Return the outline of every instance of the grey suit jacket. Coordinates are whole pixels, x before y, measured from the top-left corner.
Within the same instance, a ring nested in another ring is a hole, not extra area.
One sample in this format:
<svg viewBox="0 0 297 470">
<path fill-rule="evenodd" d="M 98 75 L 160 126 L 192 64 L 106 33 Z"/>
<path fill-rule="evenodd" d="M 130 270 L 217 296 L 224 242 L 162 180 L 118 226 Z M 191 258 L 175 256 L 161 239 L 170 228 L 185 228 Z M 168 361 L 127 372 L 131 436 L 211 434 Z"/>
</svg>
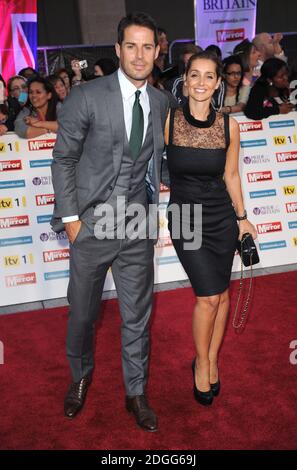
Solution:
<svg viewBox="0 0 297 470">
<path fill-rule="evenodd" d="M 73 88 L 69 96 L 65 101 L 59 114 L 59 129 L 55 146 L 53 151 L 52 174 L 55 197 L 55 206 L 51 224 L 54 231 L 59 232 L 64 228 L 61 218 L 74 215 L 82 215 L 89 207 L 106 201 L 110 195 L 115 185 L 120 170 L 125 136 L 124 110 L 117 72 L 109 76 L 103 77 Z M 147 90 L 149 97 L 153 129 L 153 154 L 148 166 L 147 182 L 149 181 L 151 202 L 158 203 L 162 156 L 164 145 L 164 129 L 168 108 L 168 99 L 163 93 L 148 85 Z"/>
</svg>

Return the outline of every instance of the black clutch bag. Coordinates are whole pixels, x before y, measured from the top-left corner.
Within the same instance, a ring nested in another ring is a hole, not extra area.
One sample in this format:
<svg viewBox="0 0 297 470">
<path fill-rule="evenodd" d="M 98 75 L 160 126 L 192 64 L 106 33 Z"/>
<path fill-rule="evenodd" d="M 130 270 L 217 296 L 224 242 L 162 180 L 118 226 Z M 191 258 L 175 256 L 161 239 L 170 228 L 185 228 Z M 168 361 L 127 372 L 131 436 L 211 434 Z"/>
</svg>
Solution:
<svg viewBox="0 0 297 470">
<path fill-rule="evenodd" d="M 245 266 L 250 266 L 259 263 L 259 257 L 258 253 L 257 248 L 252 237 L 250 233 L 245 233 L 243 236 L 241 241 L 238 240 L 237 245 L 237 249 L 244 265 Z"/>
</svg>

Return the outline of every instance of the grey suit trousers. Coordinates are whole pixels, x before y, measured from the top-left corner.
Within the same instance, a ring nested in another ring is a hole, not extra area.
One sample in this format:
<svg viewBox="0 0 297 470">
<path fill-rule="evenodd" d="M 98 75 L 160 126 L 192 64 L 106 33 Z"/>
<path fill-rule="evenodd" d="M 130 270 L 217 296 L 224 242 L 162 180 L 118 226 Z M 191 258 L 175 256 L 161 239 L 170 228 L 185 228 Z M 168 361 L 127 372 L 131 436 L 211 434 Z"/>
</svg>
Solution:
<svg viewBox="0 0 297 470">
<path fill-rule="evenodd" d="M 68 290 L 68 299 L 70 304 L 67 339 L 67 356 L 70 364 L 73 380 L 77 382 L 86 375 L 91 375 L 94 367 L 94 339 L 95 323 L 98 317 L 103 287 L 107 271 L 111 267 L 118 295 L 122 324 L 121 328 L 123 376 L 127 395 L 138 395 L 143 393 L 147 381 L 149 346 L 149 322 L 151 311 L 154 276 L 153 260 L 154 250 L 153 240 L 147 239 L 98 240 L 94 235 L 92 225 L 83 220 L 81 228 L 74 242 L 70 247 L 70 280 Z"/>
</svg>

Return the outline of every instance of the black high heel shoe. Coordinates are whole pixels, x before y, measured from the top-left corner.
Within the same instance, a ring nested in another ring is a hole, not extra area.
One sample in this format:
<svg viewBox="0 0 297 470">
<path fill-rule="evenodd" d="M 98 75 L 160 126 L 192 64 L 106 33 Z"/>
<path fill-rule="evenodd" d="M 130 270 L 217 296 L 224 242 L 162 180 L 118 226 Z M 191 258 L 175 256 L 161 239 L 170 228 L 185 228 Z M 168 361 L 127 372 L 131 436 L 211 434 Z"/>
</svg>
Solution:
<svg viewBox="0 0 297 470">
<path fill-rule="evenodd" d="M 218 396 L 220 392 L 221 386 L 220 380 L 219 379 L 216 383 L 212 384 L 210 384 L 212 392 L 214 397 L 217 397 Z"/>
<path fill-rule="evenodd" d="M 208 406 L 212 404 L 214 395 L 212 389 L 208 391 L 204 392 L 200 391 L 196 386 L 195 379 L 195 368 L 196 358 L 194 358 L 192 362 L 193 382 L 193 391 L 195 400 L 199 403 L 204 406 Z"/>
</svg>

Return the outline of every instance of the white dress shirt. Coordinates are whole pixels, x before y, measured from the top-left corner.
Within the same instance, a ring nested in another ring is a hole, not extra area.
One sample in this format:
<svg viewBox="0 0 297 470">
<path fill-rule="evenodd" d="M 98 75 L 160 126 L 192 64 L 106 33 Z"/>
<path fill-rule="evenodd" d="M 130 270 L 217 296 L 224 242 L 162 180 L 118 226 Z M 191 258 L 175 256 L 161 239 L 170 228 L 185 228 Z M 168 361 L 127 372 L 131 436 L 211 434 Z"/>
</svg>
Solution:
<svg viewBox="0 0 297 470">
<path fill-rule="evenodd" d="M 138 89 L 141 92 L 139 100 L 143 110 L 144 122 L 143 143 L 145 139 L 148 125 L 148 119 L 150 111 L 149 97 L 147 91 L 147 82 L 140 88 L 138 88 L 131 82 L 120 68 L 118 70 L 118 75 L 119 83 L 123 101 L 123 104 L 125 127 L 128 140 L 130 139 L 131 130 L 132 126 L 132 115 L 133 107 L 135 100 L 135 93 Z M 78 215 L 72 215 L 74 216 L 62 217 L 62 222 L 65 223 L 79 220 Z"/>
</svg>

